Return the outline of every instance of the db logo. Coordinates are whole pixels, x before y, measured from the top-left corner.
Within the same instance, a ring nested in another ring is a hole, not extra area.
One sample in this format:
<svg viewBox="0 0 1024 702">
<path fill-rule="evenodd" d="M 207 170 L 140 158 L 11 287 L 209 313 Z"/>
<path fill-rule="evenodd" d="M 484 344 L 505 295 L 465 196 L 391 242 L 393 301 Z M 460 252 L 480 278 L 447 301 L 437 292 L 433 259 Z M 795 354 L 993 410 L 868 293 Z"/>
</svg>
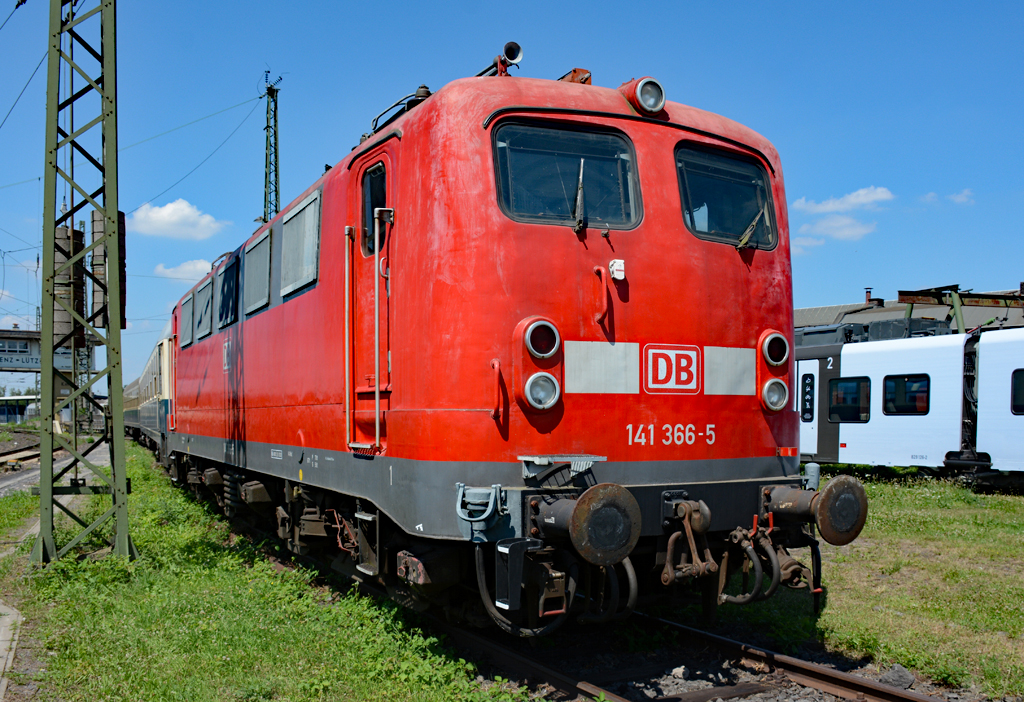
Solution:
<svg viewBox="0 0 1024 702">
<path fill-rule="evenodd" d="M 700 348 L 695 346 L 667 345 L 647 345 L 644 350 L 645 360 L 645 370 L 644 377 L 645 391 L 649 393 L 695 394 L 701 392 L 700 373 Z"/>
</svg>

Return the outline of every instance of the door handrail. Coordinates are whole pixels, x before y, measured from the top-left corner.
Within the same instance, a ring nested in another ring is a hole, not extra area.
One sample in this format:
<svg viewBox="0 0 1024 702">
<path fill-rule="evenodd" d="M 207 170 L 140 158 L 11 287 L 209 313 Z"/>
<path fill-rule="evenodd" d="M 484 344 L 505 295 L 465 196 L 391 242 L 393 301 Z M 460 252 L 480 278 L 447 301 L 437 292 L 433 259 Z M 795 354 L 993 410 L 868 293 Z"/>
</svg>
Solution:
<svg viewBox="0 0 1024 702">
<path fill-rule="evenodd" d="M 379 297 L 380 277 L 377 273 L 380 269 L 380 230 L 382 221 L 394 225 L 394 208 L 374 208 L 374 282 L 374 331 L 375 395 L 375 446 L 378 452 L 381 448 L 380 433 L 380 385 L 381 381 L 380 374 L 380 301 Z"/>
<path fill-rule="evenodd" d="M 346 445 L 352 445 L 352 433 L 353 417 L 350 409 L 351 397 L 351 386 L 352 378 L 350 340 L 351 308 L 350 291 L 351 286 L 350 277 L 350 266 L 351 250 L 354 239 L 354 227 L 345 225 L 344 232 L 346 241 L 344 245 L 345 253 L 345 289 L 344 302 L 345 316 L 344 329 L 345 361 L 345 411 L 346 433 Z"/>
</svg>

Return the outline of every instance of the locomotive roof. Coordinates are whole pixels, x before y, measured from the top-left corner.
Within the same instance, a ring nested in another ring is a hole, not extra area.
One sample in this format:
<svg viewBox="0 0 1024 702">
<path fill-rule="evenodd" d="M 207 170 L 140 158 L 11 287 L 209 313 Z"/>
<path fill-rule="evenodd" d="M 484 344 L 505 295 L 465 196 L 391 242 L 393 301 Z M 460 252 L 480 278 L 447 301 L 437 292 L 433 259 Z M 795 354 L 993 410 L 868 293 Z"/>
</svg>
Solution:
<svg viewBox="0 0 1024 702">
<path fill-rule="evenodd" d="M 682 139 L 687 132 L 715 137 L 752 150 L 764 158 L 775 175 L 781 178 L 781 166 L 778 154 L 772 143 L 754 130 L 726 117 L 667 99 L 663 111 L 656 117 L 641 115 L 632 107 L 619 89 L 557 80 L 535 78 L 483 76 L 462 78 L 450 82 L 413 109 L 401 113 L 390 121 L 294 198 L 267 224 L 262 225 L 244 241 L 251 241 L 331 177 L 348 168 L 356 158 L 396 132 L 412 134 L 420 123 L 437 122 L 440 118 L 488 129 L 497 116 L 543 110 L 546 117 L 573 116 L 623 118 L 678 128 Z M 226 258 L 192 287 L 197 288 L 220 267 L 228 263 Z"/>
<path fill-rule="evenodd" d="M 411 127 L 434 111 L 445 111 L 454 120 L 475 123 L 484 128 L 484 122 L 496 112 L 515 113 L 514 107 L 527 108 L 524 112 L 537 108 L 549 109 L 551 114 L 581 112 L 597 112 L 656 123 L 660 122 L 679 128 L 722 137 L 726 140 L 750 147 L 764 155 L 775 174 L 781 170 L 778 154 L 771 142 L 755 131 L 729 118 L 667 99 L 662 115 L 655 119 L 639 114 L 629 103 L 620 89 L 545 79 L 489 76 L 457 79 L 446 85 L 414 109 L 402 114 L 372 136 L 337 165 L 346 166 L 361 152 L 397 129 Z"/>
</svg>

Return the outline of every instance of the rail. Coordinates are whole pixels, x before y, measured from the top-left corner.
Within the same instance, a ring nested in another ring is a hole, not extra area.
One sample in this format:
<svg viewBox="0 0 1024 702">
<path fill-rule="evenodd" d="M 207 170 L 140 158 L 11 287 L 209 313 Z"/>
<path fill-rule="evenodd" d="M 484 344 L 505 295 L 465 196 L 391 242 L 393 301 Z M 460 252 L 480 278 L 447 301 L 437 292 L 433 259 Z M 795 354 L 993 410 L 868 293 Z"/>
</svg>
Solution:
<svg viewBox="0 0 1024 702">
<path fill-rule="evenodd" d="M 819 690 L 845 699 L 862 699 L 868 702 L 935 702 L 935 698 L 918 692 L 897 688 L 872 680 L 753 646 L 653 616 L 638 613 L 637 616 L 686 633 L 691 641 L 698 639 L 717 648 L 727 654 L 745 658 L 763 663 L 782 672 L 794 683 Z"/>
</svg>

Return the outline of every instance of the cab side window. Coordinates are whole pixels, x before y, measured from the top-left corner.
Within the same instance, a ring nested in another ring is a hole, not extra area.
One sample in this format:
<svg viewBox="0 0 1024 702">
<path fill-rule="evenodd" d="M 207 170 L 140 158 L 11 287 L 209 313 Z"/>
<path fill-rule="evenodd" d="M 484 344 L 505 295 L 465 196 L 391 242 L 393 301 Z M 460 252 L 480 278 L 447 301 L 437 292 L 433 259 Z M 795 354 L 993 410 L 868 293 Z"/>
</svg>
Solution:
<svg viewBox="0 0 1024 702">
<path fill-rule="evenodd" d="M 386 207 L 386 171 L 383 161 L 368 169 L 365 173 L 362 180 L 363 202 L 363 227 L 361 248 L 364 256 L 371 256 L 375 253 L 374 209 Z M 382 250 L 384 248 L 386 228 L 381 226 L 379 236 L 379 244 Z"/>
<path fill-rule="evenodd" d="M 218 273 L 218 283 L 219 287 L 218 296 L 218 328 L 222 328 L 235 322 L 237 318 L 238 270 L 238 259 L 234 258 L 229 264 L 223 267 Z"/>
</svg>

